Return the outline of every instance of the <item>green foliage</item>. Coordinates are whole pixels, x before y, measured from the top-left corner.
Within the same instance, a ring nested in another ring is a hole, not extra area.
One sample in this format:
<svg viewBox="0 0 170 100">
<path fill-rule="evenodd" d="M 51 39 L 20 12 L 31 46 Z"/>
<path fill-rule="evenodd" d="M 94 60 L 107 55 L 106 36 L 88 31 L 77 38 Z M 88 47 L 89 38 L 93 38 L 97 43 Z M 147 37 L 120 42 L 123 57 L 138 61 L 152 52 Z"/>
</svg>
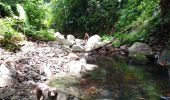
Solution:
<svg viewBox="0 0 170 100">
<path fill-rule="evenodd" d="M 150 31 L 154 29 L 156 27 L 155 24 L 151 24 L 153 21 L 154 20 L 158 17 L 160 12 L 159 7 L 159 0 L 128 0 L 127 2 L 122 5 L 122 9 L 121 7 L 118 12 L 119 12 L 119 19 L 115 26 L 116 28 L 116 33 L 117 31 L 116 37 L 123 39 L 123 44 L 126 43 L 133 43 L 137 41 L 142 41 L 146 40 L 149 35 Z M 161 23 L 157 21 L 156 23 L 157 23 Z"/>
<path fill-rule="evenodd" d="M 12 14 L 11 7 L 8 5 L 0 2 L 0 18 L 3 17 L 8 16 L 12 16 Z"/>
<path fill-rule="evenodd" d="M 53 25 L 60 31 L 64 31 L 65 33 L 69 32 L 74 33 L 82 33 L 87 32 L 95 34 L 98 33 L 110 33 L 111 30 L 114 25 L 114 24 L 117 19 L 116 14 L 116 10 L 117 0 L 104 0 L 100 1 L 96 0 L 58 0 L 54 0 L 51 2 L 52 12 L 56 12 L 51 14 L 53 14 L 52 21 L 51 25 Z"/>
<path fill-rule="evenodd" d="M 112 40 L 113 37 L 111 35 L 107 35 L 105 34 L 103 35 L 102 36 L 102 40 L 104 41 L 108 41 Z"/>
<path fill-rule="evenodd" d="M 24 4 L 23 5 L 26 11 L 28 18 L 30 24 L 34 30 L 39 30 L 47 27 L 46 26 L 44 23 L 45 18 L 49 15 L 46 15 L 46 8 L 44 3 L 43 0 L 26 0 Z"/>
<path fill-rule="evenodd" d="M 10 18 L 6 18 L 8 19 L 0 19 L 0 27 L 1 25 L 0 30 L 0 35 L 4 37 L 0 42 L 1 46 L 2 46 L 8 50 L 13 51 L 17 50 L 19 49 L 19 45 L 16 44 L 20 41 L 24 41 L 25 40 L 25 36 L 18 32 L 12 28 L 12 23 L 14 23 L 14 20 Z"/>
<path fill-rule="evenodd" d="M 37 31 L 34 35 L 32 35 L 33 38 L 37 40 L 48 41 L 53 41 L 57 38 L 55 38 L 53 33 L 55 32 L 52 30 L 39 30 L 41 31 Z"/>
</svg>

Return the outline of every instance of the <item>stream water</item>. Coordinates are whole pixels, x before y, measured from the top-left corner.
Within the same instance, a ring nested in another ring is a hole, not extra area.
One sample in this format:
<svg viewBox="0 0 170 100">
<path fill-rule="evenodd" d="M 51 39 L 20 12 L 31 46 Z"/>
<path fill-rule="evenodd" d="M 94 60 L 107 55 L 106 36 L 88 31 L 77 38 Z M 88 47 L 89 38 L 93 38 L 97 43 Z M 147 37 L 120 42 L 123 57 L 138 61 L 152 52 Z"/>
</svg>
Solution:
<svg viewBox="0 0 170 100">
<path fill-rule="evenodd" d="M 70 76 L 66 77 L 58 77 L 50 82 L 50 85 L 58 88 L 61 90 L 71 94 L 84 100 L 170 100 L 170 99 L 167 98 L 170 96 L 170 81 L 168 77 L 168 70 L 155 64 L 145 65 L 132 65 L 127 63 L 129 62 L 125 59 L 120 57 L 117 57 L 95 56 L 95 60 L 91 61 L 92 60 L 86 61 L 89 63 L 98 65 L 99 67 L 90 72 L 82 73 L 83 76 L 80 78 L 78 78 Z"/>
</svg>

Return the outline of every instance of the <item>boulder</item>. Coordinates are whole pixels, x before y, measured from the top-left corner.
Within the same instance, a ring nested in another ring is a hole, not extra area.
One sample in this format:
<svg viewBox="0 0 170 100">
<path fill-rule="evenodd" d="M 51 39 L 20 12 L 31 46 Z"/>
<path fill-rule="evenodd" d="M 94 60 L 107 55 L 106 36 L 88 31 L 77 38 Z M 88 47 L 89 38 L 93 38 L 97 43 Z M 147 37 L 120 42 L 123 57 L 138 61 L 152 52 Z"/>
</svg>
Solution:
<svg viewBox="0 0 170 100">
<path fill-rule="evenodd" d="M 129 62 L 129 63 L 134 64 L 146 64 L 150 61 L 149 60 L 146 56 L 142 54 L 137 53 L 135 54 L 129 54 L 130 59 L 131 58 Z"/>
<path fill-rule="evenodd" d="M 145 55 L 153 55 L 154 54 L 151 47 L 150 48 L 147 44 L 143 43 L 137 42 L 135 43 L 128 49 L 129 53 L 133 54 L 137 53 Z"/>
<path fill-rule="evenodd" d="M 72 61 L 68 63 L 65 65 L 69 70 L 69 73 L 74 76 L 79 77 L 81 77 L 80 71 L 81 73 L 83 63 L 82 63 L 78 61 Z"/>
<path fill-rule="evenodd" d="M 9 69 L 3 64 L 1 64 L 0 67 L 0 87 L 10 86 L 14 84 L 14 78 L 11 76 L 13 76 Z"/>
<path fill-rule="evenodd" d="M 131 62 L 135 63 L 136 64 L 145 64 L 149 62 L 149 60 L 147 56 L 152 56 L 154 54 L 151 47 L 150 48 L 147 44 L 143 43 L 137 42 L 135 43 L 128 49 L 129 53 L 129 57 L 131 58 Z"/>
<path fill-rule="evenodd" d="M 161 54 L 157 61 L 159 65 L 160 64 L 162 66 L 170 66 L 170 50 L 166 49 L 164 49 Z"/>
<path fill-rule="evenodd" d="M 85 51 L 85 48 L 83 46 L 79 45 L 73 45 L 71 49 L 73 49 L 73 51 L 80 52 L 81 52 Z"/>
<path fill-rule="evenodd" d="M 70 41 L 66 39 L 62 39 L 61 41 L 60 39 L 60 43 L 61 43 L 68 46 L 72 46 L 75 42 L 74 41 Z"/>
<path fill-rule="evenodd" d="M 55 35 L 54 36 L 60 39 L 65 39 L 64 36 L 65 35 L 60 34 L 62 33 L 57 32 L 53 34 Z"/>
<path fill-rule="evenodd" d="M 99 35 L 95 35 L 93 36 L 88 39 L 86 47 L 88 47 L 86 49 L 87 51 L 91 50 L 95 48 L 96 43 L 101 42 L 101 37 Z"/>
<path fill-rule="evenodd" d="M 79 45 L 85 45 L 85 41 L 81 39 L 75 39 L 76 44 Z"/>
<path fill-rule="evenodd" d="M 67 35 L 67 40 L 70 41 L 75 41 L 75 37 L 72 35 Z"/>
<path fill-rule="evenodd" d="M 70 74 L 77 77 L 81 77 L 81 74 L 82 72 L 85 73 L 89 71 L 91 71 L 98 67 L 97 65 L 91 64 L 87 64 L 87 63 L 83 61 L 83 63 L 80 59 L 80 61 L 72 61 L 66 65 L 69 70 Z"/>
<path fill-rule="evenodd" d="M 98 48 L 103 46 L 107 43 L 103 42 L 97 42 L 96 44 L 95 42 L 94 48 Z"/>
<path fill-rule="evenodd" d="M 60 34 L 62 33 L 57 32 L 55 33 L 54 34 L 55 38 L 56 36 L 56 41 L 60 43 L 61 43 L 65 40 L 64 35 Z"/>
</svg>

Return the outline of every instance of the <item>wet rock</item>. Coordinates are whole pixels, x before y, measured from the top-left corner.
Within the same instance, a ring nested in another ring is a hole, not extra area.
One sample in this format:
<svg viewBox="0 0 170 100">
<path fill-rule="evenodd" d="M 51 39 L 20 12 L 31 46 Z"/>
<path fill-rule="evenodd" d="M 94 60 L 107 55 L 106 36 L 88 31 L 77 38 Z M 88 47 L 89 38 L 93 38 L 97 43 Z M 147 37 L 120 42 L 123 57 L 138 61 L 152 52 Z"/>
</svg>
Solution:
<svg viewBox="0 0 170 100">
<path fill-rule="evenodd" d="M 157 64 L 160 64 L 162 66 L 170 66 L 170 50 L 166 49 L 164 49 L 161 54 L 157 62 L 159 63 Z"/>
<path fill-rule="evenodd" d="M 149 60 L 145 55 L 136 53 L 137 54 L 129 54 L 130 59 L 129 63 L 134 64 L 146 64 L 150 61 Z"/>
<path fill-rule="evenodd" d="M 0 75 L 1 73 L 0 78 L 0 87 L 10 86 L 14 84 L 14 80 L 16 80 L 11 76 L 13 76 L 9 69 L 3 64 L 1 64 L 0 67 Z"/>
</svg>

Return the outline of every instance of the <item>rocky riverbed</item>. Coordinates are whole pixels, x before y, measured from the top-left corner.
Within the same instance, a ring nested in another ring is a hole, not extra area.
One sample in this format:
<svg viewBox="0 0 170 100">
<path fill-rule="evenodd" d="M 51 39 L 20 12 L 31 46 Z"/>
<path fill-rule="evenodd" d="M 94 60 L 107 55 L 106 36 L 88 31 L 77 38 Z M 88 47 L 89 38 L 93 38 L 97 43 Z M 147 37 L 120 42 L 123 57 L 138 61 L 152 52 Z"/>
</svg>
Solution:
<svg viewBox="0 0 170 100">
<path fill-rule="evenodd" d="M 128 89 L 141 88 L 137 86 L 134 87 L 128 84 L 132 82 L 137 78 L 137 79 L 141 76 L 137 77 L 132 75 L 125 75 L 130 72 L 122 73 L 122 71 L 128 71 L 123 68 L 121 69 L 112 66 L 127 66 L 119 64 L 119 58 L 127 63 L 131 63 L 128 59 L 128 46 L 126 45 L 120 46 L 119 48 L 115 48 L 110 45 L 109 42 L 101 42 L 100 37 L 96 35 L 91 38 L 87 44 L 81 39 L 76 39 L 72 36 L 67 36 L 67 42 L 61 34 L 57 33 L 56 36 L 61 38 L 56 41 L 52 42 L 25 42 L 21 49 L 15 53 L 13 52 L 9 52 L 3 49 L 0 49 L 0 95 L 0 99 L 7 100 L 36 100 L 35 94 L 32 92 L 31 88 L 30 81 L 37 83 L 44 83 L 49 85 L 58 89 L 63 93 L 58 100 L 65 100 L 69 94 L 74 95 L 77 99 L 94 100 L 101 100 L 105 99 L 110 100 L 124 98 L 129 92 L 123 92 L 124 86 L 128 87 Z M 133 46 L 129 49 L 131 54 L 136 56 L 136 52 L 141 50 L 145 51 L 150 50 L 145 44 L 138 43 L 137 47 Z M 137 60 L 138 62 L 142 62 L 141 60 L 147 56 L 144 52 L 142 58 Z M 142 95 L 134 98 L 148 98 Z M 125 78 L 129 83 L 124 84 Z M 134 63 L 136 59 L 132 59 Z M 136 93 L 136 89 L 132 92 Z M 143 50 L 143 48 L 146 49 L 148 50 Z M 119 55 L 119 57 L 116 56 Z M 118 65 L 115 64 L 118 63 Z"/>
</svg>

